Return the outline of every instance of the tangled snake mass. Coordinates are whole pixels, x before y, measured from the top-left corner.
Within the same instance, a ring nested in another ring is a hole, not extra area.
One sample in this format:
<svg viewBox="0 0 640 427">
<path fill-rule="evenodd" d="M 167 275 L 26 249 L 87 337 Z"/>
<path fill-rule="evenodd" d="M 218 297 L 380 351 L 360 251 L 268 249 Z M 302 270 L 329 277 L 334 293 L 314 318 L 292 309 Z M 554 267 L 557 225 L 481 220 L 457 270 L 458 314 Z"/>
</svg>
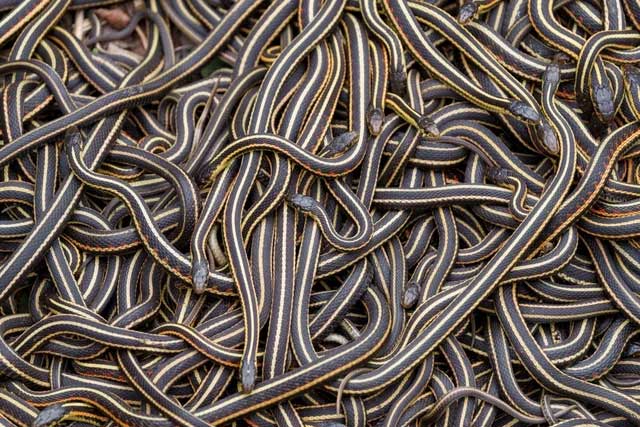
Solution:
<svg viewBox="0 0 640 427">
<path fill-rule="evenodd" d="M 0 0 L 0 426 L 47 427 L 59 426 L 454 427 L 526 426 L 583 427 L 640 426 L 640 0 Z"/>
</svg>

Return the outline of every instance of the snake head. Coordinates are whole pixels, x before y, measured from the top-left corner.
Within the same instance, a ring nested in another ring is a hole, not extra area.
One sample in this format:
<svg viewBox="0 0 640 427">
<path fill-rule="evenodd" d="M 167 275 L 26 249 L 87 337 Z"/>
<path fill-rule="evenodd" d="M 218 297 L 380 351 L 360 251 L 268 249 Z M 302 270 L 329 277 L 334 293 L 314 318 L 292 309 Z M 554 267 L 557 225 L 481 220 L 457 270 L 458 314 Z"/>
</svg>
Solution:
<svg viewBox="0 0 640 427">
<path fill-rule="evenodd" d="M 129 86 L 124 89 L 124 93 L 126 97 L 132 97 L 140 94 L 144 92 L 144 88 L 142 86 L 138 85 L 133 85 L 135 86 Z"/>
<path fill-rule="evenodd" d="M 538 111 L 532 107 L 523 102 L 519 100 L 514 100 L 508 108 L 509 112 L 515 117 L 525 122 L 536 123 L 540 121 L 540 115 Z"/>
<path fill-rule="evenodd" d="M 332 140 L 326 148 L 325 146 L 325 153 L 329 155 L 336 155 L 344 153 L 348 150 L 355 144 L 358 139 L 358 133 L 353 131 L 347 132 L 341 134 Z"/>
<path fill-rule="evenodd" d="M 636 357 L 640 356 L 640 343 L 638 342 L 631 342 L 627 347 L 624 352 L 623 355 L 625 357 L 632 357 L 636 358 Z"/>
<path fill-rule="evenodd" d="M 459 10 L 458 14 L 457 19 L 460 24 L 464 25 L 468 23 L 477 16 L 478 8 L 477 4 L 472 1 L 466 1 L 463 5 Z"/>
<path fill-rule="evenodd" d="M 614 104 L 613 93 L 609 85 L 595 82 L 592 81 L 592 86 L 591 90 L 594 107 L 597 114 L 602 122 L 606 123 L 612 120 L 616 109 Z"/>
<path fill-rule="evenodd" d="M 486 172 L 486 176 L 489 180 L 498 184 L 505 184 L 511 175 L 511 173 L 508 169 L 497 166 L 489 167 Z"/>
<path fill-rule="evenodd" d="M 400 69 L 401 70 L 395 70 L 390 73 L 389 80 L 389 85 L 391 92 L 401 96 L 403 95 L 406 89 L 407 75 L 404 70 Z"/>
<path fill-rule="evenodd" d="M 69 152 L 76 150 L 80 150 L 82 147 L 82 139 L 80 131 L 76 126 L 71 126 L 65 133 L 65 144 L 68 148 Z"/>
<path fill-rule="evenodd" d="M 557 52 L 553 57 L 552 61 L 556 62 L 559 65 L 563 65 L 568 64 L 572 62 L 572 60 L 570 56 L 563 52 Z"/>
<path fill-rule="evenodd" d="M 260 169 L 257 174 L 255 179 L 263 185 L 268 185 L 270 181 L 270 177 L 268 173 L 263 169 Z"/>
<path fill-rule="evenodd" d="M 379 135 L 382 129 L 384 122 L 384 115 L 381 109 L 372 107 L 368 110 L 367 115 L 367 123 L 368 129 L 371 135 L 375 136 Z"/>
<path fill-rule="evenodd" d="M 622 68 L 623 76 L 625 83 L 627 87 L 640 87 L 640 69 L 637 67 L 629 64 L 625 64 Z"/>
<path fill-rule="evenodd" d="M 199 295 L 204 293 L 208 280 L 208 264 L 204 261 L 200 260 L 192 264 L 192 284 L 194 292 Z"/>
<path fill-rule="evenodd" d="M 215 166 L 211 164 L 201 167 L 200 169 L 196 174 L 195 179 L 196 183 L 200 186 L 202 186 L 211 181 Z"/>
<path fill-rule="evenodd" d="M 438 127 L 435 122 L 427 115 L 423 115 L 418 119 L 417 123 L 421 131 L 425 133 L 428 136 L 432 137 L 436 137 L 440 136 L 440 132 Z"/>
<path fill-rule="evenodd" d="M 557 136 L 553 129 L 550 125 L 547 120 L 542 120 L 536 127 L 537 135 L 539 140 L 542 144 L 544 149 L 550 153 L 548 154 L 556 155 L 560 152 L 560 148 Z"/>
<path fill-rule="evenodd" d="M 256 377 L 256 366 L 252 363 L 245 363 L 244 360 L 240 367 L 241 381 L 241 388 L 243 393 L 250 393 L 254 389 Z"/>
<path fill-rule="evenodd" d="M 56 425 L 59 421 L 69 413 L 69 410 L 60 404 L 55 404 L 49 406 L 42 410 L 32 422 L 32 427 L 47 427 Z"/>
<path fill-rule="evenodd" d="M 543 80 L 552 85 L 556 85 L 560 83 L 561 74 L 560 65 L 555 59 L 549 63 L 546 67 L 543 76 Z"/>
<path fill-rule="evenodd" d="M 302 194 L 290 194 L 285 196 L 286 199 L 291 206 L 303 212 L 309 212 L 317 205 L 317 201 L 312 197 Z"/>
<path fill-rule="evenodd" d="M 401 303 L 402 307 L 406 309 L 410 309 L 415 306 L 420 296 L 420 286 L 416 282 L 410 281 L 412 282 L 408 282 L 404 290 Z"/>
</svg>

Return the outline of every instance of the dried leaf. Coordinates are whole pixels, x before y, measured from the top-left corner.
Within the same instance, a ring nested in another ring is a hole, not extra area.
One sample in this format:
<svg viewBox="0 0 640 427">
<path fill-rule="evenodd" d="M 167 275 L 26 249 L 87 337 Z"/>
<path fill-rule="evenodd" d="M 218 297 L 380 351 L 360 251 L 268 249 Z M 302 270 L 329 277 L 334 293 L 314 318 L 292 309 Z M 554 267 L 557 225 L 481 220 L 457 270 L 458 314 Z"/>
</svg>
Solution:
<svg viewBox="0 0 640 427">
<path fill-rule="evenodd" d="M 130 20 L 130 16 L 125 12 L 121 9 L 117 8 L 111 9 L 107 9 L 102 8 L 95 10 L 95 14 L 100 18 L 106 21 L 108 25 L 117 30 L 122 30 L 129 24 Z"/>
</svg>

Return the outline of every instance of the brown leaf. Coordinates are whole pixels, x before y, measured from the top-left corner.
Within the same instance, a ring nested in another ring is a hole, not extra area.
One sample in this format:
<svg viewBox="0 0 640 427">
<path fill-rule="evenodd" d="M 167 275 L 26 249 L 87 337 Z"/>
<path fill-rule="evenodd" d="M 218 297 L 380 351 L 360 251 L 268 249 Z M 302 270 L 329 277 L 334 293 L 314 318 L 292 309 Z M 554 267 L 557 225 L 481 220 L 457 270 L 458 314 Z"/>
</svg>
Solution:
<svg viewBox="0 0 640 427">
<path fill-rule="evenodd" d="M 129 24 L 130 20 L 130 16 L 125 12 L 121 9 L 117 8 L 111 9 L 100 8 L 95 10 L 95 14 L 100 18 L 106 21 L 108 25 L 117 30 L 122 30 Z"/>
</svg>

